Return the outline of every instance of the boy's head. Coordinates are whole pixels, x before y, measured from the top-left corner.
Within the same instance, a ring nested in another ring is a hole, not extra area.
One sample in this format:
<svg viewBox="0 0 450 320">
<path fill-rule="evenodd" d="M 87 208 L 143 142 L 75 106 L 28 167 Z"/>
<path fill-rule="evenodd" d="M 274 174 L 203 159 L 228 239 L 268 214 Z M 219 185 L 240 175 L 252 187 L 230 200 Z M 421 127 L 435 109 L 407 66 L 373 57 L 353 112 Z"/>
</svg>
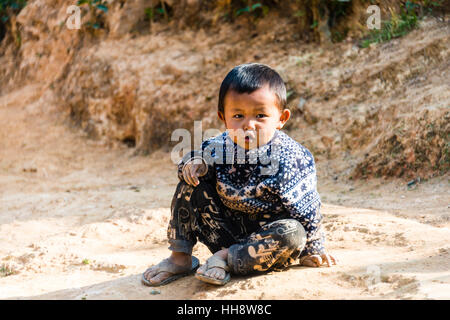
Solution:
<svg viewBox="0 0 450 320">
<path fill-rule="evenodd" d="M 265 65 L 256 63 L 250 63 L 241 65 L 234 67 L 227 75 L 220 86 L 218 109 L 218 116 L 224 123 L 235 143 L 237 143 L 242 147 L 249 149 L 266 144 L 273 136 L 276 129 L 281 129 L 290 116 L 290 111 L 286 108 L 286 88 L 282 79 L 276 71 Z"/>
</svg>

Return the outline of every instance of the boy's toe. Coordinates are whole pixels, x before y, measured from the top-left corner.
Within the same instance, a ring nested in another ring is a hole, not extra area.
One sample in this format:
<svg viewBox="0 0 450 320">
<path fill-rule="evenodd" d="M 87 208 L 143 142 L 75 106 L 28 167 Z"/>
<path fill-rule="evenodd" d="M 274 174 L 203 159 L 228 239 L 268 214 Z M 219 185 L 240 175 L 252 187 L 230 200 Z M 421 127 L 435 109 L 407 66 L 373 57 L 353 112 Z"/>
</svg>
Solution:
<svg viewBox="0 0 450 320">
<path fill-rule="evenodd" d="M 153 278 L 156 274 L 157 276 L 158 270 L 158 268 L 153 268 L 155 267 L 151 268 L 150 268 L 144 272 L 144 275 L 145 279 L 149 280 L 150 282 L 150 278 Z"/>
<path fill-rule="evenodd" d="M 222 272 L 218 271 L 215 271 L 214 276 L 214 278 L 221 280 L 223 279 Z"/>
<path fill-rule="evenodd" d="M 170 273 L 166 272 L 162 272 L 154 276 L 149 279 L 148 280 L 153 284 L 157 284 L 163 281 L 169 277 L 170 275 Z"/>
<path fill-rule="evenodd" d="M 217 268 L 213 268 L 205 272 L 205 274 L 206 276 L 220 280 L 222 280 L 224 277 L 224 271 L 221 269 Z"/>
<path fill-rule="evenodd" d="M 216 270 L 212 269 L 207 271 L 209 271 L 208 274 L 209 272 L 208 276 L 214 278 L 215 278 L 215 271 Z"/>
<path fill-rule="evenodd" d="M 205 272 L 205 266 L 203 265 L 201 266 L 197 269 L 196 273 L 200 274 L 204 274 Z"/>
<path fill-rule="evenodd" d="M 217 274 L 215 270 L 213 268 L 210 272 L 210 277 L 215 278 L 217 278 Z"/>
<path fill-rule="evenodd" d="M 210 269 L 211 270 L 207 270 L 204 272 L 203 273 L 205 276 L 210 277 L 212 276 L 212 270 Z"/>
<path fill-rule="evenodd" d="M 166 272 L 161 272 L 159 267 L 158 266 L 155 266 L 151 267 L 144 272 L 144 278 L 154 284 L 162 281 L 170 275 L 170 273 Z M 160 278 L 163 277 L 162 279 Z"/>
</svg>

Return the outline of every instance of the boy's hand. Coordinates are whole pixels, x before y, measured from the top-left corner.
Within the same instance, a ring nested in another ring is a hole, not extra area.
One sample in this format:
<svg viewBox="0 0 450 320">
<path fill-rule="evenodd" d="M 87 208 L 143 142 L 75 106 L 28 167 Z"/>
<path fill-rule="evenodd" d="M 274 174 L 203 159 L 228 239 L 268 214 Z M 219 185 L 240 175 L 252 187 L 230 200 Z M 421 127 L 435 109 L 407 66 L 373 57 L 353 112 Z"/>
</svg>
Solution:
<svg viewBox="0 0 450 320">
<path fill-rule="evenodd" d="M 336 265 L 338 263 L 337 262 L 336 258 L 329 254 L 325 253 L 321 255 L 311 255 L 305 256 L 300 259 L 300 265 L 302 265 L 312 267 L 319 267 L 325 263 L 325 261 L 330 268 L 332 264 Z"/>
<path fill-rule="evenodd" d="M 185 182 L 193 186 L 197 186 L 199 183 L 198 177 L 200 177 L 206 174 L 208 169 L 206 164 L 201 160 L 203 159 L 195 158 L 186 163 L 183 167 L 182 171 Z"/>
</svg>

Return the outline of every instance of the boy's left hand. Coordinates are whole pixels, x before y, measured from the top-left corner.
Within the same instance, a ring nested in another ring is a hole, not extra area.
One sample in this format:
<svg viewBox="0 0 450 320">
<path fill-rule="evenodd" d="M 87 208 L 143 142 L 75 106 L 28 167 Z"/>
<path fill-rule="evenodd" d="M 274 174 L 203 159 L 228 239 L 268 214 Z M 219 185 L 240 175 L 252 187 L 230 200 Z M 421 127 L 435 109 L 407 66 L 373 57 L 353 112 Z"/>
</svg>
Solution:
<svg viewBox="0 0 450 320">
<path fill-rule="evenodd" d="M 338 263 L 337 262 L 336 258 L 331 255 L 327 253 L 325 253 L 321 255 L 310 255 L 300 258 L 300 265 L 302 265 L 312 267 L 319 267 L 325 263 L 325 261 L 330 268 L 332 264 L 336 265 Z"/>
</svg>

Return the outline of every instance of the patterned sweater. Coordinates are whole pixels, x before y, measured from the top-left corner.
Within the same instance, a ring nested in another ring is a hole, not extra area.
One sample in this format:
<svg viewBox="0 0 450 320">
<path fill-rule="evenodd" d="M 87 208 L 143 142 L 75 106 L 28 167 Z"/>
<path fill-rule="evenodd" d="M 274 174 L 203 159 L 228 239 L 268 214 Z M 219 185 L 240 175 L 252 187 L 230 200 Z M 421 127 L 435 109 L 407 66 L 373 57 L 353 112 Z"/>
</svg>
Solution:
<svg viewBox="0 0 450 320">
<path fill-rule="evenodd" d="M 317 179 L 315 165 L 313 157 L 309 151 L 282 131 L 276 130 L 275 134 L 268 143 L 258 148 L 247 150 L 232 141 L 227 131 L 215 137 L 202 141 L 201 150 L 195 150 L 185 155 L 178 165 L 178 177 L 183 180 L 182 170 L 183 165 L 194 158 L 202 158 L 208 168 L 207 174 L 199 179 L 204 180 L 215 181 L 216 189 L 224 205 L 232 211 L 243 213 L 253 216 L 251 220 L 265 220 L 269 217 L 275 218 L 287 213 L 290 217 L 299 221 L 306 231 L 307 242 L 301 256 L 313 254 L 323 254 L 325 237 L 320 227 L 322 216 L 320 212 L 321 201 L 317 189 Z"/>
</svg>

